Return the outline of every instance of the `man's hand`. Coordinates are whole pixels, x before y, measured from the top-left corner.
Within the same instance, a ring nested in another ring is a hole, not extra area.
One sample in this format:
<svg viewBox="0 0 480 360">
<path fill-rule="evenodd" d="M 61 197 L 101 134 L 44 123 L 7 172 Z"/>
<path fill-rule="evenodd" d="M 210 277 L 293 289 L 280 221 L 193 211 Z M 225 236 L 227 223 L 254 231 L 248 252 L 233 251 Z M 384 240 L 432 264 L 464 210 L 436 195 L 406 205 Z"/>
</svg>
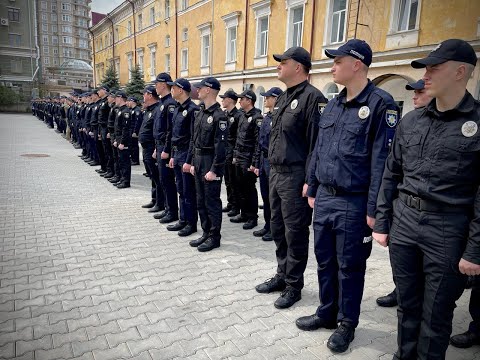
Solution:
<svg viewBox="0 0 480 360">
<path fill-rule="evenodd" d="M 191 171 L 191 167 L 192 167 L 190 164 L 184 163 L 182 168 L 183 172 L 188 173 L 192 172 Z"/>
<path fill-rule="evenodd" d="M 305 183 L 303 186 L 302 193 L 302 197 L 307 197 L 308 186 L 309 185 Z"/>
<path fill-rule="evenodd" d="M 174 160 L 172 157 L 169 161 L 169 162 L 168 166 L 173 169 L 174 167 Z"/>
<path fill-rule="evenodd" d="M 384 247 L 386 247 L 388 246 L 389 238 L 388 234 L 381 234 L 373 232 L 372 234 L 372 238 L 380 245 Z"/>
<path fill-rule="evenodd" d="M 117 143 L 118 142 L 114 141 L 113 146 L 116 147 L 117 147 Z"/>
<path fill-rule="evenodd" d="M 110 133 L 107 133 L 106 137 L 109 139 L 110 139 Z"/>
<path fill-rule="evenodd" d="M 309 205 L 313 210 L 315 202 L 315 198 L 313 197 L 308 197 L 308 203 Z"/>
<path fill-rule="evenodd" d="M 367 224 L 372 230 L 375 224 L 375 218 L 369 217 L 368 214 L 366 218 Z"/>
<path fill-rule="evenodd" d="M 123 150 L 125 146 L 123 145 L 125 144 L 119 144 L 118 147 L 119 150 Z"/>
<path fill-rule="evenodd" d="M 195 168 L 196 167 L 192 166 L 190 168 L 190 172 L 194 177 L 195 175 Z"/>
<path fill-rule="evenodd" d="M 136 133 L 132 133 L 132 137 L 137 138 L 138 138 L 138 135 Z"/>
<path fill-rule="evenodd" d="M 259 177 L 259 170 L 260 169 L 256 168 L 254 170 L 255 175 L 258 177 Z"/>
<path fill-rule="evenodd" d="M 163 151 L 162 151 L 161 155 L 161 159 L 165 160 L 169 158 L 169 153 L 167 153 Z"/>
<path fill-rule="evenodd" d="M 236 164 L 236 158 L 233 158 L 232 160 L 232 164 Z"/>
<path fill-rule="evenodd" d="M 156 153 L 156 149 L 155 149 L 152 155 L 152 158 L 155 159 L 157 158 Z"/>
<path fill-rule="evenodd" d="M 208 181 L 212 181 L 216 180 L 217 177 L 215 173 L 211 171 L 210 171 L 205 175 L 205 179 Z"/>
<path fill-rule="evenodd" d="M 480 275 L 480 265 L 475 264 L 466 260 L 462 258 L 459 263 L 459 269 L 462 274 L 469 275 L 469 276 Z"/>
</svg>

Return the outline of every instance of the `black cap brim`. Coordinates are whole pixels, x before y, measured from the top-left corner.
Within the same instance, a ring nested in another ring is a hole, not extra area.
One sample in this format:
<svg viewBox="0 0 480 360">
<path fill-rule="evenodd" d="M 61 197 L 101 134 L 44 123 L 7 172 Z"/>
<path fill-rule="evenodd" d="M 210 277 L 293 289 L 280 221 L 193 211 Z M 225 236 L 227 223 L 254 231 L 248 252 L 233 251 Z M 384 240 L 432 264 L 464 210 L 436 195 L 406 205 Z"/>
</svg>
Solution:
<svg viewBox="0 0 480 360">
<path fill-rule="evenodd" d="M 421 68 L 425 68 L 426 66 L 433 65 L 437 65 L 445 62 L 448 61 L 447 59 L 431 56 L 422 59 L 411 61 L 411 66 L 418 69 Z"/>
<path fill-rule="evenodd" d="M 425 87 L 423 82 L 417 81 L 418 82 L 410 83 L 406 84 L 405 89 L 408 90 L 421 90 Z"/>
<path fill-rule="evenodd" d="M 280 62 L 284 60 L 290 59 L 291 58 L 282 54 L 273 54 L 273 58 L 278 62 Z"/>
<path fill-rule="evenodd" d="M 326 49 L 324 52 L 326 56 L 332 59 L 339 56 L 344 56 L 349 55 L 345 53 L 336 49 Z"/>
<path fill-rule="evenodd" d="M 166 84 L 172 86 L 177 85 L 176 82 L 172 81 L 173 82 L 168 82 L 167 80 Z"/>
</svg>

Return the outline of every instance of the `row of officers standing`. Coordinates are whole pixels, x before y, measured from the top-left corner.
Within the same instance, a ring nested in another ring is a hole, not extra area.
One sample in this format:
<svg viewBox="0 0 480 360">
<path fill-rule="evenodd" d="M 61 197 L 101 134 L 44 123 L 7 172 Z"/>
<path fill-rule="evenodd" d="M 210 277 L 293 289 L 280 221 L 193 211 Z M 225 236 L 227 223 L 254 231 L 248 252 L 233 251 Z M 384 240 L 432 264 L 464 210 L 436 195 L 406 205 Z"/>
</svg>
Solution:
<svg viewBox="0 0 480 360">
<path fill-rule="evenodd" d="M 392 359 L 444 359 L 450 339 L 455 303 L 464 291 L 468 276 L 477 279 L 480 274 L 480 135 L 480 105 L 465 88 L 477 62 L 475 51 L 466 41 L 455 39 L 443 41 L 425 58 L 412 62 L 413 68 L 426 68 L 422 81 L 408 85 L 411 90 L 423 91 L 427 100 L 400 120 L 398 107 L 391 95 L 375 86 L 367 77 L 373 51 L 365 41 L 354 39 L 336 49 L 326 50 L 324 54 L 333 59 L 332 74 L 335 82 L 345 87 L 330 103 L 320 91 L 308 83 L 312 57 L 304 48 L 295 47 L 273 57 L 278 61 L 278 79 L 286 85 L 286 92 L 274 87 L 264 94 L 269 112 L 264 117 L 254 108 L 255 94 L 248 90 L 239 95 L 229 90 L 221 95 L 224 112 L 216 100 L 221 86 L 216 78 L 206 78 L 196 85 L 201 107 L 190 99 L 191 84 L 185 79 L 172 80 L 168 74 L 158 74 L 154 86 L 145 87 L 142 120 L 131 123 L 136 111 L 127 111 L 123 92 L 109 96 L 117 105 L 107 112 L 115 118 L 113 131 L 105 134 L 118 153 L 130 149 L 136 136 L 142 147 L 144 164 L 152 181 L 152 201 L 144 206 L 164 223 L 179 221 L 167 227 L 183 236 L 194 233 L 199 214 L 203 235 L 189 244 L 201 251 L 208 251 L 220 246 L 222 214 L 220 191 L 223 176 L 227 182 L 228 204 L 223 210 L 247 230 L 257 226 L 258 199 L 255 187 L 256 177 L 260 176 L 267 225 L 256 234 L 275 241 L 277 264 L 276 275 L 255 287 L 259 293 L 282 292 L 274 305 L 282 310 L 300 301 L 308 255 L 309 227 L 313 214 L 314 248 L 317 265 L 320 304 L 314 314 L 297 319 L 296 324 L 301 330 L 335 329 L 326 346 L 334 352 L 345 352 L 353 340 L 359 321 L 367 261 L 372 249 L 372 240 L 389 247 L 395 287 L 394 299 L 398 306 L 398 348 Z M 452 338 L 452 345 L 465 347 L 480 343 L 478 285 L 474 285 L 470 308 L 474 321 L 467 332 Z M 120 185 L 130 186 L 129 172 L 105 167 L 103 177 L 120 178 Z M 81 133 L 103 140 L 103 133 L 77 125 Z M 239 97 L 241 110 L 235 108 Z"/>
</svg>

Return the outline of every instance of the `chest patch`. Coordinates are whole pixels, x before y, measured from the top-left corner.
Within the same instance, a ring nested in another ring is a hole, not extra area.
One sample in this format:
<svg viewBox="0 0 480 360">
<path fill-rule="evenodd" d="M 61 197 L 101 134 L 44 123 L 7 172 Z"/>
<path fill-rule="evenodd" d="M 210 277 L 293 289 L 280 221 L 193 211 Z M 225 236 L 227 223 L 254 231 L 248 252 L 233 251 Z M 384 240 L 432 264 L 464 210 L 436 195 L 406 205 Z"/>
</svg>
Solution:
<svg viewBox="0 0 480 360">
<path fill-rule="evenodd" d="M 292 110 L 296 109 L 298 105 L 298 101 L 299 100 L 295 99 L 291 102 L 290 106 Z"/>
<path fill-rule="evenodd" d="M 211 116 L 210 115 L 207 119 L 207 123 L 210 124 L 213 122 L 213 117 Z"/>
<path fill-rule="evenodd" d="M 370 112 L 370 110 L 368 106 L 363 106 L 359 109 L 358 114 L 359 118 L 363 120 L 367 118 L 369 116 Z"/>
<path fill-rule="evenodd" d="M 473 121 L 468 121 L 463 124 L 461 129 L 462 133 L 465 137 L 471 137 L 475 135 L 477 133 L 478 129 L 478 125 Z"/>
<path fill-rule="evenodd" d="M 185 117 L 187 114 L 187 110 L 184 110 L 182 113 L 183 116 Z"/>
</svg>

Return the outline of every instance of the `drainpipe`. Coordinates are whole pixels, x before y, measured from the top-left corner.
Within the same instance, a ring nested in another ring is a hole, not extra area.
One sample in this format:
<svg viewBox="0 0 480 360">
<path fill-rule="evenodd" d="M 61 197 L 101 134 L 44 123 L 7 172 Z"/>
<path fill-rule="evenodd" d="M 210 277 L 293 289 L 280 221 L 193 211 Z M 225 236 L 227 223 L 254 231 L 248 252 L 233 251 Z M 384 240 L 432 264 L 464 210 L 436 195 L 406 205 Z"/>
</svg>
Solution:
<svg viewBox="0 0 480 360">
<path fill-rule="evenodd" d="M 176 1 L 174 1 L 175 5 L 175 56 L 175 78 L 178 78 L 179 72 L 179 63 L 178 58 L 179 60 L 178 45 L 179 44 L 178 37 L 178 20 L 177 5 Z M 169 60 L 172 61 L 172 59 Z M 171 2 L 170 5 L 172 4 Z"/>
<path fill-rule="evenodd" d="M 133 0 L 126 0 L 131 4 L 132 8 L 133 26 L 133 31 L 134 49 L 134 66 L 138 65 L 137 64 L 137 57 L 136 48 L 137 50 L 136 41 L 136 29 L 135 12 L 135 8 Z"/>
<path fill-rule="evenodd" d="M 248 24 L 249 4 L 249 0 L 246 0 L 245 7 L 245 23 L 244 42 L 243 61 L 243 67 L 244 71 L 247 70 L 247 66 L 246 62 L 247 56 L 247 44 L 248 28 Z M 243 90 L 243 85 L 245 82 L 245 78 L 243 78 L 242 81 L 242 92 Z"/>
<path fill-rule="evenodd" d="M 96 63 L 95 56 L 95 37 L 93 32 L 91 29 L 91 27 L 89 27 L 88 30 L 90 33 L 92 37 L 92 44 L 93 62 L 94 66 L 93 67 L 93 82 L 96 87 L 97 82 L 96 81 L 96 74 L 95 67 Z"/>
<path fill-rule="evenodd" d="M 32 77 L 32 81 L 33 81 L 40 67 L 39 61 L 40 57 L 40 51 L 38 43 L 38 33 L 37 22 L 37 18 L 36 1 L 33 1 L 34 24 L 35 43 L 36 51 L 36 68 L 35 72 Z"/>
<path fill-rule="evenodd" d="M 214 74 L 213 73 L 213 65 L 214 67 L 213 60 L 213 48 L 214 40 L 213 42 L 214 26 L 214 18 L 215 0 L 212 0 L 212 23 L 210 35 L 211 39 L 210 50 L 209 57 L 210 57 L 209 61 L 210 65 L 210 75 Z"/>
<path fill-rule="evenodd" d="M 309 51 L 312 57 L 313 47 L 314 42 L 315 44 L 314 34 L 315 36 L 314 26 L 316 11 L 316 1 L 313 1 L 312 10 L 312 21 L 310 41 L 311 41 L 310 44 Z M 310 81 L 311 74 L 309 73 L 308 78 L 309 83 Z"/>
<path fill-rule="evenodd" d="M 116 58 L 115 57 L 115 33 L 114 24 L 112 18 L 111 19 L 110 14 L 107 14 L 106 17 L 111 23 L 112 33 L 112 59 Z M 92 35 L 93 37 L 93 32 Z"/>
</svg>

